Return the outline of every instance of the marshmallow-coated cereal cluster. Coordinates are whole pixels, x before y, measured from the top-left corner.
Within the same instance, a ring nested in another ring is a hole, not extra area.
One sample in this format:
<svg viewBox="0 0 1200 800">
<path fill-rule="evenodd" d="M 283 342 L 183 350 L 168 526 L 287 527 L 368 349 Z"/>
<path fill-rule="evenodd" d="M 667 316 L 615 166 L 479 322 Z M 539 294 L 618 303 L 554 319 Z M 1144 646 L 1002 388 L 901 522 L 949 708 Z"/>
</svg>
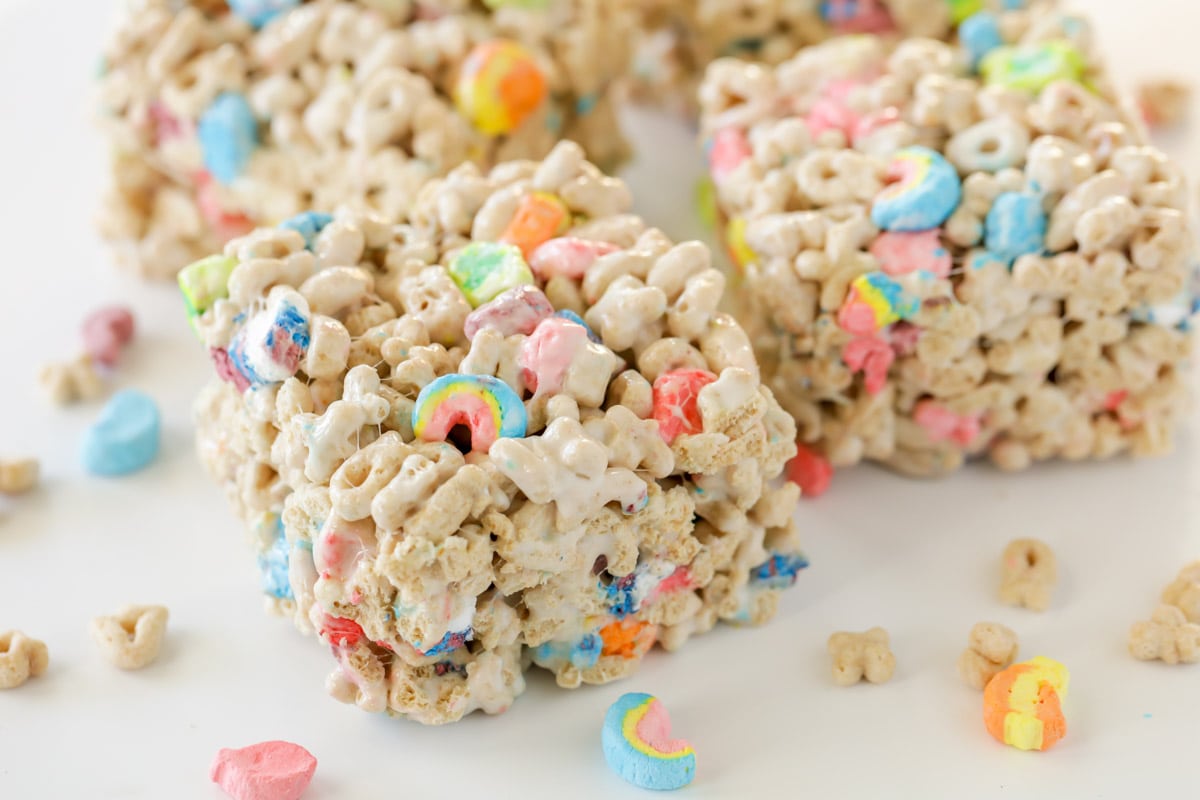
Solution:
<svg viewBox="0 0 1200 800">
<path fill-rule="evenodd" d="M 791 58 L 799 50 L 838 35 L 869 33 L 886 37 L 911 36 L 947 38 L 959 22 L 979 10 L 1011 8 L 1015 3 L 1000 0 L 644 0 L 639 5 L 642 34 L 631 71 L 633 89 L 642 97 L 694 104 L 695 87 L 706 66 L 715 59 L 727 57 L 774 65 Z"/>
<path fill-rule="evenodd" d="M 361 212 L 317 215 L 247 234 L 179 274 L 190 312 L 219 374 L 197 405 L 200 453 L 253 533 L 264 589 L 273 605 L 331 646 L 337 663 L 328 688 L 340 700 L 428 723 L 451 722 L 476 709 L 501 713 L 524 688 L 522 671 L 530 662 L 553 672 L 562 687 L 609 681 L 630 673 L 655 642 L 671 651 L 720 620 L 758 624 L 773 615 L 779 594 L 805 565 L 792 518 L 798 488 L 774 481 L 795 452 L 795 425 L 762 384 L 747 334 L 717 307 L 726 281 L 700 243 L 675 244 L 631 214 L 628 188 L 585 161 L 581 147 L 562 142 L 543 162 L 509 161 L 485 173 L 468 163 L 425 186 L 398 225 Z"/>
<path fill-rule="evenodd" d="M 310 208 L 346 208 L 397 218 L 407 213 L 419 186 L 468 160 L 486 166 L 514 158 L 542 158 L 561 137 L 580 141 L 600 164 L 618 161 L 624 151 L 608 87 L 627 68 L 634 19 L 625 3 L 602 0 L 550 0 L 536 3 L 468 0 L 129 0 L 103 60 L 98 100 L 100 120 L 111 149 L 111 187 L 101 206 L 101 229 L 124 264 L 142 274 L 163 277 L 261 225 L 271 225 Z"/>
<path fill-rule="evenodd" d="M 774 68 L 726 58 L 711 65 L 700 95 L 710 165 L 729 249 L 743 271 L 739 298 L 769 385 L 797 421 L 802 445 L 839 468 L 869 458 L 918 477 L 945 474 L 973 456 L 987 456 L 1003 469 L 1022 469 L 1035 460 L 1102 458 L 1126 451 L 1140 456 L 1167 451 L 1184 405 L 1189 318 L 1195 309 L 1192 274 L 1193 242 L 1183 170 L 1146 142 L 1137 122 L 1117 103 L 1096 57 L 1087 20 L 1042 7 L 977 13 L 960 22 L 957 44 L 911 37 L 894 46 L 877 36 L 847 36 L 814 46 Z"/>
</svg>

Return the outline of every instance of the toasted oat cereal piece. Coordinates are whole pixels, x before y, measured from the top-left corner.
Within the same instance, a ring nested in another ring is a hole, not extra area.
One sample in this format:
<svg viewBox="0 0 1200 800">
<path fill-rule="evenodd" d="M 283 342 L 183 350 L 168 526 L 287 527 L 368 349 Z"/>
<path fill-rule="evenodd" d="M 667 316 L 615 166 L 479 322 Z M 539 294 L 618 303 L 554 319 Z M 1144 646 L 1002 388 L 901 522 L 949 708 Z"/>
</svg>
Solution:
<svg viewBox="0 0 1200 800">
<path fill-rule="evenodd" d="M 21 458 L 9 460 L 0 459 L 0 494 L 22 494 L 32 490 L 38 485 L 40 474 L 40 464 L 36 458 Z"/>
<path fill-rule="evenodd" d="M 994 676 L 1012 664 L 1018 655 L 1018 642 L 1016 633 L 1009 628 L 998 623 L 982 622 L 974 625 L 969 634 L 968 645 L 959 658 L 958 665 L 959 673 L 965 683 L 975 689 L 982 690 Z"/>
<path fill-rule="evenodd" d="M 586 161 L 580 146 L 563 142 L 542 162 L 510 162 L 484 173 L 469 163 L 426 185 L 411 212 L 389 221 L 347 210 L 327 221 L 309 249 L 299 231 L 264 228 L 228 244 L 224 267 L 208 259 L 184 270 L 181 282 L 204 309 L 194 316 L 219 379 L 203 393 L 196 410 L 199 453 L 252 533 L 267 602 L 331 648 L 335 665 L 326 687 L 340 701 L 430 724 L 450 723 L 476 710 L 500 714 L 523 692 L 528 665 L 550 670 L 562 687 L 602 683 L 631 674 L 656 642 L 673 651 L 720 621 L 759 624 L 773 616 L 780 595 L 806 566 L 792 515 L 799 490 L 773 484 L 795 452 L 793 423 L 763 386 L 745 332 L 719 308 L 724 282 L 704 245 L 674 242 L 629 213 L 630 191 Z M 313 255 L 348 243 L 347 256 L 324 264 Z M 316 331 L 347 348 L 321 345 Z"/>
<path fill-rule="evenodd" d="M 635 25 L 634 5 L 624 0 L 567 0 L 503 5 L 449 0 L 386 2 L 359 0 L 229 4 L 197 0 L 149 0 L 129 5 L 107 47 L 97 93 L 99 123 L 113 151 L 110 183 L 98 224 L 122 264 L 142 275 L 164 278 L 258 226 L 286 220 L 310 242 L 330 213 L 342 206 L 395 218 L 410 211 L 424 183 L 468 161 L 487 166 L 514 159 L 543 157 L 562 137 L 581 142 L 600 163 L 616 164 L 625 153 L 612 96 L 614 80 L 626 72 Z M 356 262 L 352 249 L 317 252 L 345 267 Z M 445 213 L 473 212 L 469 205 Z"/>
<path fill-rule="evenodd" d="M 109 662 L 122 670 L 139 670 L 154 662 L 158 657 L 165 634 L 168 618 L 168 610 L 162 606 L 127 606 L 113 615 L 97 617 L 92 620 L 90 628 L 91 636 Z"/>
<path fill-rule="evenodd" d="M 55 362 L 44 365 L 39 374 L 39 383 L 47 396 L 54 404 L 62 406 L 99 399 L 104 393 L 105 384 L 95 367 L 92 356 L 84 354 L 69 362 Z"/>
<path fill-rule="evenodd" d="M 872 459 L 911 476 L 943 476 L 972 458 L 988 458 L 1007 471 L 1056 457 L 1072 460 L 1167 453 L 1185 411 L 1191 319 L 1197 308 L 1194 237 L 1184 170 L 1148 143 L 1140 123 L 1118 96 L 1095 48 L 1088 20 L 1040 3 L 1021 9 L 990 8 L 962 20 L 957 42 L 849 35 L 806 48 L 775 67 L 728 57 L 712 62 L 701 90 L 702 130 L 726 240 L 741 275 L 738 313 L 751 334 L 767 383 L 798 422 L 801 441 L 836 469 Z"/>
<path fill-rule="evenodd" d="M 895 658 L 891 650 L 889 637 L 886 631 L 878 626 L 862 633 L 838 632 L 830 636 L 826 647 L 832 659 L 832 671 L 835 684 L 843 687 L 853 685 L 864 679 L 872 683 L 884 683 L 890 680 L 895 671 Z"/>
<path fill-rule="evenodd" d="M 1200 625 L 1188 621 L 1183 611 L 1173 605 L 1160 605 L 1149 621 L 1136 622 L 1130 630 L 1129 651 L 1138 660 L 1161 660 L 1168 664 L 1193 663 L 1200 660 Z"/>
<path fill-rule="evenodd" d="M 1200 561 L 1188 565 L 1182 569 L 1176 579 L 1163 590 L 1161 598 L 1162 602 L 1179 608 L 1190 622 L 1200 623 Z"/>
<path fill-rule="evenodd" d="M 27 637 L 19 631 L 0 631 L 0 689 L 12 689 L 23 685 L 29 678 L 41 675 L 48 667 L 49 662 L 48 649 L 43 642 Z"/>
<path fill-rule="evenodd" d="M 1193 90 L 1190 84 L 1175 78 L 1164 78 L 1141 82 L 1136 89 L 1137 104 L 1148 125 L 1166 127 L 1176 125 L 1185 119 L 1191 102 Z"/>
<path fill-rule="evenodd" d="M 1009 543 L 1002 556 L 1002 579 L 999 593 L 1001 601 L 1009 605 L 1022 606 L 1035 611 L 1044 611 L 1049 607 L 1057 578 L 1056 557 L 1047 544 L 1034 539 L 1018 539 Z"/>
</svg>

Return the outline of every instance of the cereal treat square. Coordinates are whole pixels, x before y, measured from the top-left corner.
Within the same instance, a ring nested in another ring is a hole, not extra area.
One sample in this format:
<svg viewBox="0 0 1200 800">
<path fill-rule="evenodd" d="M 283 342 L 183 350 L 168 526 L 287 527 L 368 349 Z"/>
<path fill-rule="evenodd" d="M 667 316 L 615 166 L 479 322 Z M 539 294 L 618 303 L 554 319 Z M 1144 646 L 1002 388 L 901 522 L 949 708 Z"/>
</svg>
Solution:
<svg viewBox="0 0 1200 800">
<path fill-rule="evenodd" d="M 1125 452 L 1146 456 L 1167 451 L 1186 400 L 1185 365 L 1191 350 L 1188 319 L 1195 310 L 1187 191 L 1182 170 L 1149 145 L 1134 118 L 1116 99 L 1094 51 L 1088 21 L 1049 10 L 974 14 L 961 24 L 957 45 L 916 37 L 891 48 L 876 36 L 843 37 L 809 49 L 774 69 L 725 59 L 712 65 L 701 93 L 710 164 L 729 248 L 743 272 L 739 297 L 770 386 L 797 421 L 803 447 L 839 468 L 868 458 L 917 477 L 947 474 L 972 456 L 989 456 L 1001 469 L 1022 469 L 1035 460 L 1102 458 Z"/>
<path fill-rule="evenodd" d="M 99 119 L 111 149 L 111 187 L 103 201 L 99 227 L 122 264 L 142 274 L 164 277 L 260 225 L 273 225 L 305 212 L 331 213 L 341 207 L 397 218 L 407 213 L 420 185 L 468 160 L 486 166 L 514 158 L 541 158 L 563 137 L 580 141 L 595 160 L 608 165 L 623 158 L 624 143 L 615 120 L 609 85 L 626 71 L 636 19 L 625 5 L 604 0 L 548 0 L 536 3 L 465 0 L 130 0 L 103 58 L 98 93 Z"/>
<path fill-rule="evenodd" d="M 198 451 L 252 533 L 269 602 L 331 646 L 338 662 L 328 687 L 341 700 L 430 724 L 453 721 L 476 709 L 501 713 L 523 689 L 522 669 L 531 663 L 551 671 L 564 688 L 628 675 L 656 642 L 671 651 L 720 621 L 758 624 L 774 614 L 779 594 L 805 565 L 792 518 L 798 487 L 775 480 L 796 451 L 794 423 L 762 384 L 748 337 L 732 317 L 717 310 L 726 280 L 700 242 L 675 244 L 631 214 L 628 188 L 587 163 L 579 146 L 564 141 L 543 162 L 509 161 L 485 174 L 469 163 L 424 186 L 409 214 L 390 224 L 362 212 L 341 212 L 308 238 L 288 226 L 257 230 L 180 273 L 190 310 L 219 375 L 197 404 Z"/>
<path fill-rule="evenodd" d="M 693 104 L 695 87 L 707 64 L 720 57 L 735 57 L 773 65 L 791 58 L 799 50 L 836 35 L 868 33 L 888 37 L 911 36 L 947 38 L 961 21 L 978 11 L 1009 9 L 1026 4 L 1019 0 L 799 0 L 641 0 L 643 36 L 635 55 L 632 84 L 636 97 Z"/>
</svg>

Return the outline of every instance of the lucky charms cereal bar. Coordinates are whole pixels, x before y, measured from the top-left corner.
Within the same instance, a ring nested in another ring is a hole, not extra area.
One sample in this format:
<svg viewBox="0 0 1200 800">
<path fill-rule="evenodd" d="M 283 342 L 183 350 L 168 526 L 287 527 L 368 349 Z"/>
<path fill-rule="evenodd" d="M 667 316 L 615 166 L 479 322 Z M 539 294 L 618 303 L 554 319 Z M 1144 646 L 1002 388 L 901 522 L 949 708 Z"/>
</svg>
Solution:
<svg viewBox="0 0 1200 800">
<path fill-rule="evenodd" d="M 274 604 L 331 647 L 337 663 L 328 688 L 341 700 L 427 723 L 451 722 L 476 709 L 500 713 L 524 690 L 522 671 L 530 662 L 553 672 L 562 687 L 609 681 L 629 673 L 656 642 L 671 650 L 720 621 L 759 623 L 773 615 L 779 594 L 805 565 L 792 518 L 798 487 L 773 481 L 795 452 L 795 425 L 762 384 L 748 337 L 733 318 L 717 310 L 726 279 L 699 242 L 676 244 L 629 213 L 629 190 L 585 161 L 579 146 L 562 142 L 543 162 L 511 161 L 484 173 L 469 163 L 426 185 L 397 224 L 350 210 L 306 225 L 259 229 L 180 272 L 181 287 L 220 378 L 207 389 L 197 408 L 200 453 L 254 534 L 264 589 Z"/>
<path fill-rule="evenodd" d="M 958 45 L 914 37 L 892 46 L 874 36 L 842 37 L 808 49 L 774 69 L 729 59 L 712 64 L 701 93 L 710 164 L 729 248 L 744 272 L 740 293 L 768 384 L 798 423 L 802 449 L 840 468 L 867 458 L 919 477 L 947 473 L 971 456 L 988 456 L 1003 469 L 1021 469 L 1036 460 L 1102 458 L 1119 453 L 1156 454 L 1168 450 L 1184 404 L 1194 242 L 1187 215 L 1188 195 L 1182 169 L 1146 142 L 1136 121 L 1116 100 L 1097 58 L 1086 19 L 1049 11 L 1003 17 L 985 12 L 962 21 Z"/>
<path fill-rule="evenodd" d="M 637 5 L 641 15 L 641 38 L 631 70 L 632 85 L 641 97 L 694 104 L 696 86 L 707 65 L 719 57 L 733 57 L 774 65 L 793 57 L 798 51 L 836 35 L 870 33 L 888 37 L 913 36 L 948 39 L 962 21 L 979 12 L 1004 14 L 1022 13 L 1027 5 L 1047 5 L 1049 0 L 841 0 L 643 0 Z"/>
<path fill-rule="evenodd" d="M 420 185 L 468 160 L 488 165 L 507 159 L 543 157 L 561 137 L 582 142 L 593 159 L 609 165 L 625 152 L 609 97 L 608 85 L 627 68 L 633 19 L 623 4 L 599 0 L 547 0 L 538 3 L 467 0 L 129 0 L 102 62 L 98 100 L 101 123 L 111 147 L 111 186 L 102 204 L 101 229 L 122 263 L 142 274 L 169 278 L 183 265 L 219 249 L 227 240 L 311 209 L 330 212 L 342 206 L 395 218 L 407 213 Z"/>
</svg>

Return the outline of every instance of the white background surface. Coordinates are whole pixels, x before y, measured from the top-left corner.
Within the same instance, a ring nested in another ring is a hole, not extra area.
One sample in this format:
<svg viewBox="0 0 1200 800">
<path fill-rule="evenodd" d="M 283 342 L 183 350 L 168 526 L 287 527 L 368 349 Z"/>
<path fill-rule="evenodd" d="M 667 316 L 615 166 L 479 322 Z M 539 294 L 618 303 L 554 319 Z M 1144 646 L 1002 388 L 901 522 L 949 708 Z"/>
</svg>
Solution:
<svg viewBox="0 0 1200 800">
<path fill-rule="evenodd" d="M 89 224 L 102 178 L 102 148 L 89 126 L 84 99 L 112 2 L 0 0 L 0 329 L 0 455 L 37 454 L 47 477 L 38 493 L 0 506 L 0 628 L 18 628 L 49 643 L 50 672 L 17 691 L 0 693 L 0 799 L 134 798 L 215 800 L 223 795 L 206 778 L 216 749 L 280 737 L 304 744 L 320 759 L 310 799 L 630 797 L 641 795 L 606 769 L 600 751 L 600 724 L 607 705 L 626 690 L 655 692 L 698 753 L 698 776 L 686 797 L 1112 798 L 1195 795 L 1194 764 L 1200 728 L 1200 668 L 1138 663 L 1124 652 L 1128 625 L 1151 612 L 1159 590 L 1183 564 L 1200 556 L 1200 443 L 1194 423 L 1174 456 L 1154 462 L 1043 466 L 1013 477 L 979 466 L 943 482 L 917 484 L 869 467 L 837 476 L 832 492 L 798 510 L 813 566 L 786 597 L 775 623 L 758 630 L 720 628 L 671 657 L 654 651 L 634 679 L 565 693 L 542 672 L 529 673 L 530 688 L 508 714 L 438 729 L 372 716 L 325 698 L 322 685 L 332 661 L 315 641 L 262 614 L 253 560 L 218 491 L 206 481 L 190 449 L 189 406 L 208 369 L 170 288 L 143 287 L 114 273 Z M 154 468 L 126 480 L 100 480 L 83 475 L 76 456 L 80 434 L 98 407 L 59 411 L 40 400 L 34 381 L 39 363 L 75 353 L 78 321 L 89 308 L 119 298 L 134 303 L 141 332 L 116 381 L 154 394 L 165 411 L 164 452 Z M 1000 620 L 1020 632 L 1023 655 L 1045 654 L 1063 660 L 1073 673 L 1068 736 L 1052 754 L 1023 754 L 995 743 L 982 728 L 979 695 L 960 684 L 954 666 L 970 625 L 982 619 Z M 1157 72 L 1198 77 L 1200 5 L 1172 0 L 1088 2 L 1124 81 Z M 638 130 L 655 138 L 652 169 L 644 160 L 629 173 L 645 215 L 677 237 L 696 235 L 690 204 L 695 167 L 689 134 L 680 124 L 644 120 Z M 122 674 L 103 662 L 87 636 L 88 619 L 129 602 L 166 604 L 171 610 L 170 634 L 161 660 L 142 673 Z M 999 551 L 1014 536 L 1040 536 L 1057 548 L 1062 578 L 1053 608 L 1043 615 L 1001 607 L 994 600 Z M 824 645 L 830 631 L 888 627 L 899 663 L 895 679 L 885 686 L 832 687 Z M 1196 175 L 1200 144 L 1180 154 Z"/>
</svg>

